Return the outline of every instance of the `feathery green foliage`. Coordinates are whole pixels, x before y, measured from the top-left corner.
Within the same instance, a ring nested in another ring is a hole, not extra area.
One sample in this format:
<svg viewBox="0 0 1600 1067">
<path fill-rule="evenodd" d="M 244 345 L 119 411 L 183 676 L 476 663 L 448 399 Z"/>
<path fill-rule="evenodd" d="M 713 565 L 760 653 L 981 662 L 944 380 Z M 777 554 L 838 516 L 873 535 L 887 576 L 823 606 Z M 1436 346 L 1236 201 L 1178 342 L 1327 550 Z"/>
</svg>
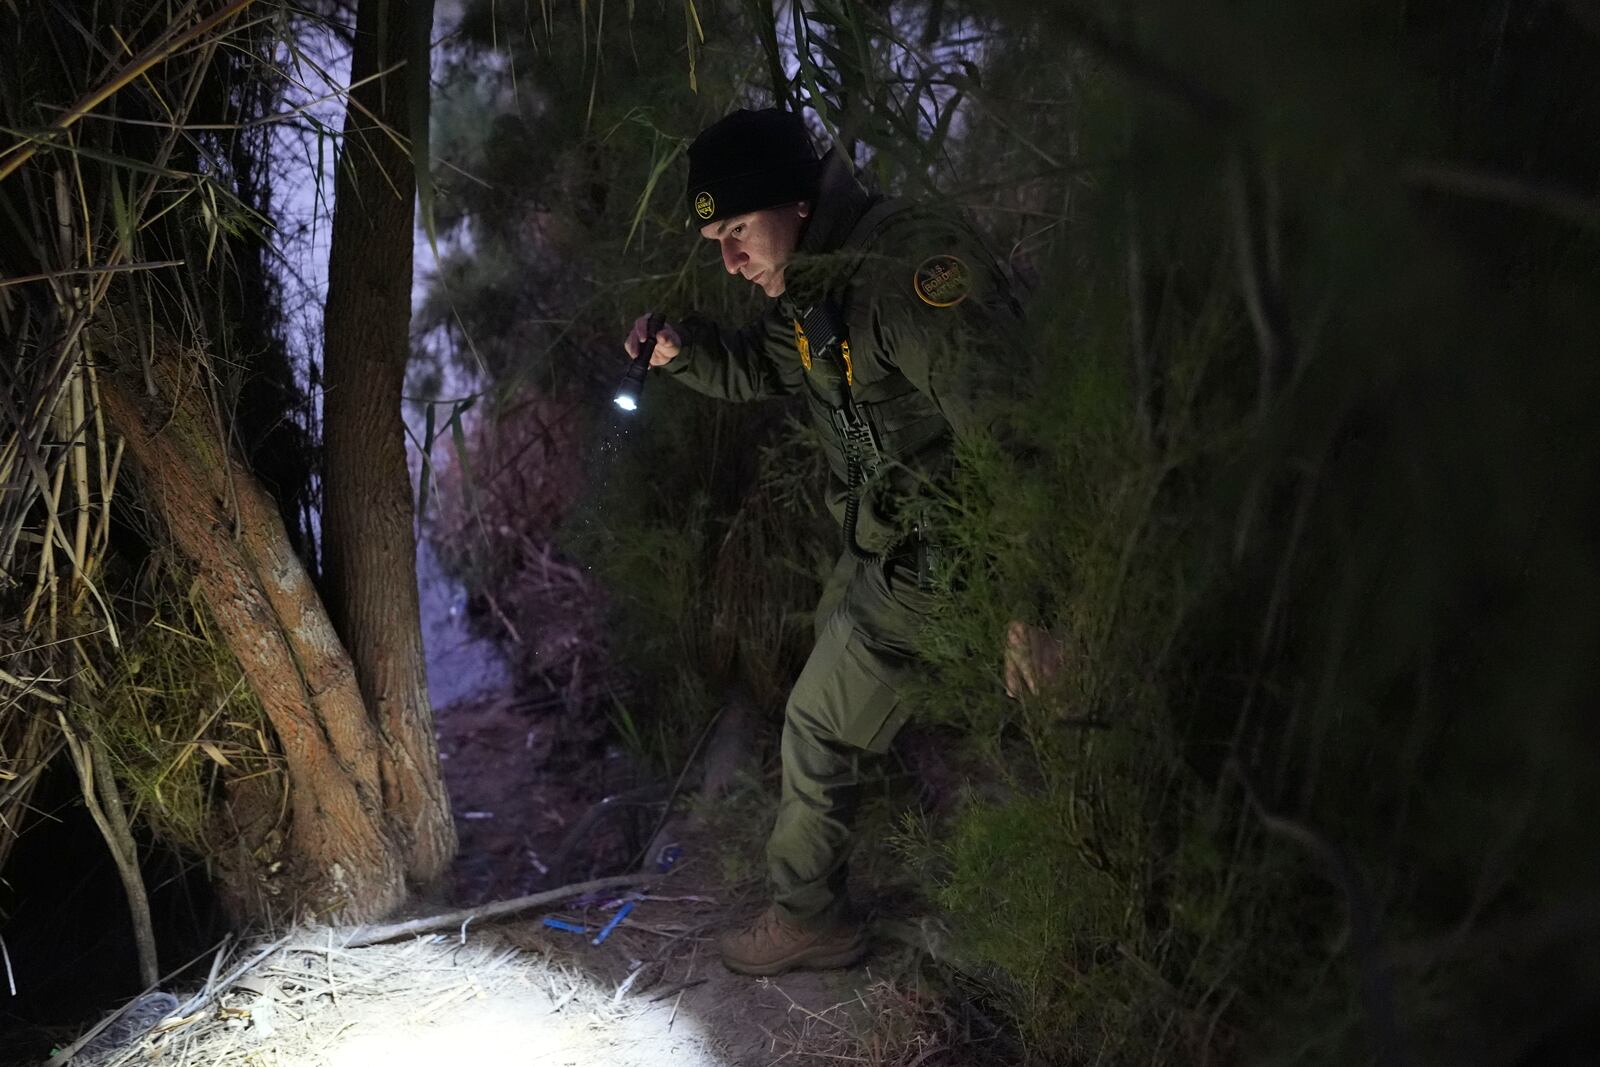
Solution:
<svg viewBox="0 0 1600 1067">
<path fill-rule="evenodd" d="M 191 592 L 183 592 L 181 576 L 156 569 L 144 585 L 146 615 L 130 633 L 127 650 L 104 688 L 104 697 L 90 712 L 91 727 L 118 761 L 117 773 L 133 817 L 143 816 L 164 841 L 183 847 L 200 856 L 224 854 L 235 844 L 219 815 L 215 795 L 225 779 L 280 773 L 281 760 L 259 701 L 245 680 L 232 653 L 212 632 L 205 608 Z"/>
<path fill-rule="evenodd" d="M 1019 442 L 969 441 L 940 534 L 949 599 L 924 636 L 931 673 L 917 700 L 925 715 L 954 725 L 983 764 L 949 824 L 903 833 L 901 844 L 951 922 L 956 961 L 996 993 L 1038 1063 L 1562 1062 L 1583 1047 L 1599 980 L 1593 905 L 1600 867 L 1576 813 L 1594 808 L 1593 657 L 1600 596 L 1591 525 L 1600 450 L 1586 416 L 1600 352 L 1596 28 L 1580 4 L 1232 5 L 817 0 L 748 27 L 731 10 L 694 61 L 700 97 L 683 92 L 684 54 L 619 52 L 582 108 L 569 67 L 600 70 L 567 48 L 534 53 L 564 75 L 501 112 L 487 146 L 583 145 L 547 156 L 526 182 L 499 171 L 493 196 L 559 191 L 521 217 L 540 237 L 529 265 L 509 244 L 477 243 L 454 277 L 480 348 L 519 358 L 612 350 L 629 320 L 650 304 L 736 315 L 740 307 L 678 238 L 671 158 L 684 139 L 772 70 L 883 189 L 942 198 L 969 211 L 1026 293 L 1033 361 Z M 784 496 L 753 491 L 750 457 L 763 425 L 660 389 L 607 472 L 601 564 L 646 672 L 702 700 L 718 655 L 680 653 L 739 611 L 738 633 L 763 621 L 759 601 L 703 595 L 728 530 L 767 529 Z M 999 689 L 1000 634 L 1017 617 L 1044 622 L 1065 647 L 1064 669 L 1038 693 L 1013 703 Z M 772 536 L 729 559 L 760 560 L 749 587 L 765 593 L 775 553 L 804 572 L 819 542 Z M 655 193 L 620 210 L 619 190 Z M 669 10 L 640 4 L 640 28 Z"/>
</svg>

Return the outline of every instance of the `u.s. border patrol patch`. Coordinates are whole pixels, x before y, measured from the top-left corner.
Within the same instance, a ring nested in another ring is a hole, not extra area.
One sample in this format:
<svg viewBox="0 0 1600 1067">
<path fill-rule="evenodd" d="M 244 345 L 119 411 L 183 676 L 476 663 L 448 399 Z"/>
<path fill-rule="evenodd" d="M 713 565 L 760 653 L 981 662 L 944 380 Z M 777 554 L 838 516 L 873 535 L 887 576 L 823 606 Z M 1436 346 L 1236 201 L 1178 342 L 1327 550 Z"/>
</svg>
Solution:
<svg viewBox="0 0 1600 1067">
<path fill-rule="evenodd" d="M 913 287 L 917 295 L 924 303 L 937 308 L 948 308 L 959 304 L 970 295 L 971 278 L 967 266 L 958 256 L 947 254 L 931 256 L 916 269 L 913 279 Z"/>
<path fill-rule="evenodd" d="M 704 220 L 708 220 L 715 214 L 715 200 L 708 191 L 703 191 L 695 197 L 694 206 L 697 215 Z"/>
</svg>

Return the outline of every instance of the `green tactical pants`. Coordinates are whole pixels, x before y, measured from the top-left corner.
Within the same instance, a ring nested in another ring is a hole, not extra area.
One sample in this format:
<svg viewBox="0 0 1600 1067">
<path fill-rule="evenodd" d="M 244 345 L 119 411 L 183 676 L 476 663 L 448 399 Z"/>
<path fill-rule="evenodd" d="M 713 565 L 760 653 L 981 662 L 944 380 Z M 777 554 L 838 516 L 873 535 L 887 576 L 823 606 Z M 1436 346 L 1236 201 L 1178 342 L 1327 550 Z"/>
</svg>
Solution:
<svg viewBox="0 0 1600 1067">
<path fill-rule="evenodd" d="M 844 910 L 846 865 L 858 797 L 858 761 L 885 753 L 907 714 L 898 692 L 917 669 L 913 641 L 931 604 L 931 596 L 918 588 L 915 564 L 896 562 L 861 562 L 846 554 L 834 569 L 815 614 L 816 642 L 788 699 L 782 742 L 782 793 L 776 822 L 768 844 L 768 867 L 776 905 L 789 920 L 806 927 L 840 919 Z"/>
</svg>

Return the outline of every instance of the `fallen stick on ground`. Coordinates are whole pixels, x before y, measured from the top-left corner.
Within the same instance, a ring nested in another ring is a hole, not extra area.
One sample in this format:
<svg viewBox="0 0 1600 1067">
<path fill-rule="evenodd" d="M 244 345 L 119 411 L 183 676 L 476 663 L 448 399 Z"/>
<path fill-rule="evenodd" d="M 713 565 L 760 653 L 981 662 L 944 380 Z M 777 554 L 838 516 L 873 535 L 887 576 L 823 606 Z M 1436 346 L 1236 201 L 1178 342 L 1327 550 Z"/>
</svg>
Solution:
<svg viewBox="0 0 1600 1067">
<path fill-rule="evenodd" d="M 677 993 L 683 992 L 690 988 L 696 987 L 708 981 L 705 977 L 677 982 L 660 991 L 655 993 L 648 998 L 651 1003 L 659 1002 Z"/>
<path fill-rule="evenodd" d="M 355 927 L 343 947 L 362 947 L 394 940 L 408 936 L 462 927 L 471 921 L 500 919 L 539 907 L 597 891 L 638 884 L 663 877 L 659 872 L 643 871 L 632 874 L 612 876 L 574 884 L 530 895 L 386 925 Z"/>
</svg>

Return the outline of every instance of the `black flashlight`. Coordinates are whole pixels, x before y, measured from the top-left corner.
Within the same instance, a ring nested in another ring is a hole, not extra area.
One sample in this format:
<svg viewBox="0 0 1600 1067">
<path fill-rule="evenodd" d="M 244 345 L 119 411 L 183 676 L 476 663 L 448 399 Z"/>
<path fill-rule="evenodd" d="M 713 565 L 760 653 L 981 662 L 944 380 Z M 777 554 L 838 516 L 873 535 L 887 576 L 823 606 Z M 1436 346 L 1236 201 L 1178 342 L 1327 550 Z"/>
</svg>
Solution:
<svg viewBox="0 0 1600 1067">
<path fill-rule="evenodd" d="M 626 371 L 614 397 L 614 402 L 618 408 L 630 412 L 635 411 L 638 407 L 643 385 L 656 342 L 656 335 L 664 325 L 661 313 L 652 313 L 648 319 L 646 336 L 640 343 L 638 356 L 632 360 Z"/>
</svg>

